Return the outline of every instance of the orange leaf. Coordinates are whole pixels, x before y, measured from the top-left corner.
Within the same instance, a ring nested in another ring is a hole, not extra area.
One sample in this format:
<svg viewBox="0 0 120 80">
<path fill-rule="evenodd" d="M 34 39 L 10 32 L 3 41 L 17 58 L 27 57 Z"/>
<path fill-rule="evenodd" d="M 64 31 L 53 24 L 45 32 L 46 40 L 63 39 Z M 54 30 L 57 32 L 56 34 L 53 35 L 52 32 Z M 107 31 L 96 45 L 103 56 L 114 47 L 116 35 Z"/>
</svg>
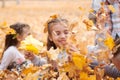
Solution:
<svg viewBox="0 0 120 80">
<path fill-rule="evenodd" d="M 92 20 L 86 19 L 84 19 L 83 22 L 86 26 L 87 30 L 90 30 L 93 25 L 93 24 Z"/>
</svg>

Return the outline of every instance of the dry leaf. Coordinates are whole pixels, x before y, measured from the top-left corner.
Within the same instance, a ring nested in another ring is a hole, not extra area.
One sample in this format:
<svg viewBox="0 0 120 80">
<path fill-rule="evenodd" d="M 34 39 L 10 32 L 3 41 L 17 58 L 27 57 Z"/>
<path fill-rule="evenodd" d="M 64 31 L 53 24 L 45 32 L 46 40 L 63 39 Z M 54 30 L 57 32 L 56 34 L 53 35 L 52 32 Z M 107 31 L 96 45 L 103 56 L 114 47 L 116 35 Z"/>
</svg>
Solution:
<svg viewBox="0 0 120 80">
<path fill-rule="evenodd" d="M 43 42 L 41 42 L 36 39 L 31 36 L 33 35 L 31 35 L 27 37 L 26 36 L 25 40 L 22 41 L 20 46 L 19 49 L 25 50 L 33 52 L 33 53 L 38 55 L 41 50 L 42 50 L 43 46 Z"/>
<path fill-rule="evenodd" d="M 31 66 L 27 68 L 22 70 L 21 74 L 26 75 L 28 75 L 30 72 L 32 74 L 39 70 L 41 68 L 31 65 L 29 65 Z"/>
<path fill-rule="evenodd" d="M 110 5 L 108 6 L 109 10 L 113 11 L 111 12 L 114 13 L 115 11 L 115 7 L 114 9 L 113 5 Z"/>
<path fill-rule="evenodd" d="M 75 22 L 71 24 L 70 25 L 70 29 L 71 33 L 72 31 L 76 26 L 77 28 L 78 22 Z"/>
<path fill-rule="evenodd" d="M 92 13 L 94 12 L 94 9 L 90 9 L 89 12 Z"/>
<path fill-rule="evenodd" d="M 61 73 L 57 80 L 70 80 L 66 74 L 66 72 L 62 72 L 64 73 Z"/>
<path fill-rule="evenodd" d="M 84 9 L 84 8 L 80 6 L 79 8 L 82 12 Z"/>
<path fill-rule="evenodd" d="M 93 25 L 93 24 L 92 20 L 84 19 L 83 22 L 86 26 L 87 30 L 90 30 Z"/>
<path fill-rule="evenodd" d="M 74 54 L 72 57 L 72 59 L 76 67 L 78 67 L 81 71 L 83 68 L 86 64 L 86 60 L 85 56 L 84 56 L 80 54 Z"/>
<path fill-rule="evenodd" d="M 5 29 L 8 28 L 8 25 L 6 21 L 5 21 L 1 23 L 0 22 L 0 27 L 1 29 Z"/>
<path fill-rule="evenodd" d="M 61 51 L 57 48 L 58 49 L 53 49 L 53 47 L 51 48 L 50 49 L 47 54 L 49 56 L 47 57 L 51 59 L 49 60 L 57 60 L 58 56 L 58 55 L 60 52 Z"/>
<path fill-rule="evenodd" d="M 113 39 L 112 36 L 108 35 L 107 36 L 107 37 L 104 42 L 105 45 L 111 50 L 112 50 L 115 44 Z"/>
</svg>

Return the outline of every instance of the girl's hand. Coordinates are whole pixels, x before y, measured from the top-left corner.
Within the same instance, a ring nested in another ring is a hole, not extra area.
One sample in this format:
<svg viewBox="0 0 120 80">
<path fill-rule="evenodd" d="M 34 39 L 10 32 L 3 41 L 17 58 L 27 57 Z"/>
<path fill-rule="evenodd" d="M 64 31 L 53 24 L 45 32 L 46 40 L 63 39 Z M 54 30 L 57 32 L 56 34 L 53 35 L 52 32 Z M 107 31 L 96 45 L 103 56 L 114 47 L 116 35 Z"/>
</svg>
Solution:
<svg viewBox="0 0 120 80">
<path fill-rule="evenodd" d="M 69 44 L 66 46 L 66 50 L 67 49 L 69 53 L 74 53 L 72 52 L 79 53 L 80 53 L 80 50 L 75 46 L 71 44 Z"/>
<path fill-rule="evenodd" d="M 28 50 L 25 54 L 25 58 L 31 60 L 32 60 L 36 57 L 35 56 L 32 52 L 28 52 Z"/>
</svg>

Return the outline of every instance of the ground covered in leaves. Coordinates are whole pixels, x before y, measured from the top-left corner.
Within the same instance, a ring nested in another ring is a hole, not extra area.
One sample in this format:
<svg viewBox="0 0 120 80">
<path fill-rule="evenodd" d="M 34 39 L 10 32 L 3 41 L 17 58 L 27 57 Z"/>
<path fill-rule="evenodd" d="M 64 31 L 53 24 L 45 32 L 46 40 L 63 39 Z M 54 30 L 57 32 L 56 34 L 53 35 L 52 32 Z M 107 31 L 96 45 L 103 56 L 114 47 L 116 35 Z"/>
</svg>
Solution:
<svg viewBox="0 0 120 80">
<path fill-rule="evenodd" d="M 101 69 L 100 66 L 99 66 L 95 68 L 97 69 L 93 70 L 88 66 L 90 62 L 91 61 L 87 59 L 85 55 L 88 53 L 87 49 L 87 45 L 93 44 L 94 43 L 94 39 L 95 31 L 89 30 L 90 27 L 93 26 L 93 23 L 87 19 L 87 17 L 90 11 L 91 1 L 92 0 L 63 0 L 65 1 L 57 0 L 37 0 L 33 1 L 21 0 L 20 4 L 18 5 L 17 6 L 15 1 L 6 1 L 6 3 L 5 8 L 0 8 L 0 39 L 0 52 L 1 54 L 4 46 L 4 38 L 7 31 L 6 32 L 6 27 L 13 23 L 20 22 L 28 23 L 31 27 L 32 28 L 31 30 L 33 37 L 40 41 L 40 45 L 39 49 L 42 49 L 46 43 L 46 33 L 45 35 L 44 30 L 45 26 L 44 25 L 48 19 L 51 15 L 55 16 L 58 15 L 58 14 L 67 19 L 70 23 L 71 31 L 75 34 L 72 34 L 70 39 L 74 42 L 72 43 L 78 44 L 80 44 L 76 46 L 80 49 L 80 53 L 82 54 L 76 53 L 72 53 L 72 60 L 66 64 L 60 65 L 57 71 L 49 64 L 42 66 L 38 67 L 31 65 L 33 64 L 27 65 L 29 64 L 21 66 L 23 67 L 21 71 L 19 72 L 15 71 L 17 70 L 7 71 L 9 70 L 1 71 L 0 74 L 0 80 L 40 80 L 38 79 L 45 80 L 102 80 L 104 74 L 104 70 Z M 55 50 L 51 49 L 50 51 L 45 51 L 42 56 L 46 56 L 50 58 L 48 59 L 54 60 L 57 55 L 56 53 L 58 53 L 62 50 Z M 114 46 L 108 41 L 112 40 L 110 36 L 107 36 L 109 37 L 105 40 L 105 44 L 110 48 Z M 108 52 L 104 51 L 102 51 L 101 54 L 102 54 L 99 59 L 101 60 L 108 56 L 109 55 Z M 38 42 L 31 37 L 28 38 L 35 41 L 34 42 L 33 44 L 37 45 Z M 29 46 L 28 49 L 36 52 L 36 49 L 30 48 L 33 46 Z M 111 78 L 105 77 L 105 80 L 114 80 Z M 25 40 L 28 42 L 30 41 Z M 50 55 L 53 54 L 55 55 Z"/>
</svg>

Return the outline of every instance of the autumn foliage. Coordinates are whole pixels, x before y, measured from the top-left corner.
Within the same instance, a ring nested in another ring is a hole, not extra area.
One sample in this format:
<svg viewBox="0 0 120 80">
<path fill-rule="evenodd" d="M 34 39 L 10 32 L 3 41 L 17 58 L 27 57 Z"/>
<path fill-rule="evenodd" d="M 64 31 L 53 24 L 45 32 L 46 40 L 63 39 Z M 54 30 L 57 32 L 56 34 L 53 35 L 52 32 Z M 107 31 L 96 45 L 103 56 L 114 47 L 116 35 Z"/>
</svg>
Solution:
<svg viewBox="0 0 120 80">
<path fill-rule="evenodd" d="M 38 40 L 38 39 L 33 37 L 36 35 L 31 36 L 33 35 L 28 36 L 25 40 L 21 42 L 21 47 L 20 45 L 19 50 L 22 50 L 29 51 L 35 54 L 35 55 L 47 57 L 49 62 L 49 63 L 42 66 L 34 66 L 32 63 L 24 65 L 21 67 L 20 71 L 13 69 L 12 71 L 6 70 L 0 71 L 0 80 L 41 80 L 114 80 L 114 79 L 107 76 L 104 76 L 104 69 L 101 67 L 105 66 L 101 64 L 95 67 L 95 69 L 91 69 L 91 67 L 89 66 L 92 61 L 92 59 L 87 56 L 88 51 L 87 51 L 86 47 L 87 45 L 93 43 L 88 41 L 91 37 L 94 41 L 94 36 L 87 36 L 90 38 L 86 38 L 86 33 L 87 34 L 89 34 L 90 31 L 98 32 L 98 33 L 102 31 L 96 27 L 92 21 L 87 18 L 86 17 L 85 19 L 83 14 L 81 14 L 82 18 L 80 17 L 77 18 L 77 21 L 74 21 L 70 23 L 70 34 L 69 39 L 68 41 L 73 44 L 78 48 L 80 52 L 69 52 L 69 46 L 65 51 L 69 54 L 71 55 L 69 61 L 63 64 L 59 64 L 59 62 L 57 59 L 58 54 L 62 51 L 63 51 L 62 49 L 58 49 L 54 50 L 52 47 L 49 51 L 45 49 L 46 47 L 46 38 L 42 40 Z M 100 37 L 99 39 L 100 43 L 102 40 L 104 44 L 107 48 L 103 50 L 100 51 L 97 56 L 95 55 L 90 55 L 99 61 L 100 63 L 104 60 L 107 63 L 109 63 L 109 58 L 111 54 L 110 53 L 115 45 L 114 41 L 110 34 L 106 33 L 105 35 L 106 37 L 103 41 Z M 9 33 L 13 34 L 16 33 L 12 30 L 8 28 L 8 24 L 6 21 L 0 23 L 0 30 L 2 30 L 4 32 L 0 34 L 2 35 L 9 34 Z M 44 25 L 43 29 L 42 34 L 46 34 L 47 30 L 47 26 L 46 22 L 42 25 Z M 115 12 L 115 10 L 113 6 L 112 5 L 108 5 L 109 9 L 113 12 Z M 84 8 L 80 6 L 79 8 L 78 8 L 80 12 L 85 12 Z M 50 18 L 55 18 L 59 15 L 57 14 L 53 14 L 55 15 L 51 15 Z M 89 12 L 93 12 L 91 8 L 89 11 Z M 82 29 L 81 27 L 81 24 L 84 25 Z M 55 61 L 55 65 L 51 62 L 54 61 Z M 117 80 L 120 80 L 120 78 L 117 78 Z M 95 13 L 96 17 L 98 16 Z M 78 20 L 81 19 L 82 19 L 82 21 Z M 57 67 L 57 70 L 54 69 Z M 83 32 L 85 33 L 83 36 Z M 104 18 L 106 17 L 104 16 L 103 16 Z M 44 36 L 39 36 L 42 37 Z M 80 37 L 81 36 L 83 37 Z"/>
</svg>

